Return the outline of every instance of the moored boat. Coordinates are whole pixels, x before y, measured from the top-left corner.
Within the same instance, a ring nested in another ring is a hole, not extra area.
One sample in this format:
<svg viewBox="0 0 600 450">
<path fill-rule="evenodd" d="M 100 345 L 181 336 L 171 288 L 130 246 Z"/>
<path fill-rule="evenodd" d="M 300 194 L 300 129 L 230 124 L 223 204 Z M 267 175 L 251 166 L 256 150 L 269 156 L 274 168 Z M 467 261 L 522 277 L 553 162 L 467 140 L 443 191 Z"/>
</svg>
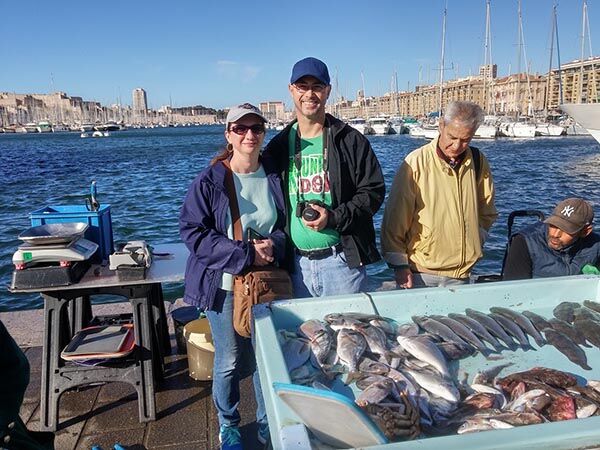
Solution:
<svg viewBox="0 0 600 450">
<path fill-rule="evenodd" d="M 563 104 L 560 108 L 575 120 L 579 124 L 583 127 L 600 143 L 600 103 L 591 103 L 587 104 Z"/>
</svg>

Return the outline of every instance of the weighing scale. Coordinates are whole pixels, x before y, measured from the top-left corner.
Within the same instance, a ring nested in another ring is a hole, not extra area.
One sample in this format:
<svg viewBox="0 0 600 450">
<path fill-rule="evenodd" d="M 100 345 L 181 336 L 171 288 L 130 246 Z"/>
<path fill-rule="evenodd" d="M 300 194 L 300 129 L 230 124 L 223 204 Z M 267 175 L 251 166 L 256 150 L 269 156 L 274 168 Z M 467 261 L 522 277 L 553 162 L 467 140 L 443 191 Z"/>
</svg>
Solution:
<svg viewBox="0 0 600 450">
<path fill-rule="evenodd" d="M 12 261 L 15 266 L 12 279 L 11 288 L 16 289 L 30 289 L 70 285 L 79 281 L 90 265 L 89 259 L 98 250 L 98 244 L 83 238 L 84 233 L 89 226 L 84 223 L 55 223 L 32 227 L 20 234 L 19 238 L 24 242 L 13 255 Z"/>
</svg>

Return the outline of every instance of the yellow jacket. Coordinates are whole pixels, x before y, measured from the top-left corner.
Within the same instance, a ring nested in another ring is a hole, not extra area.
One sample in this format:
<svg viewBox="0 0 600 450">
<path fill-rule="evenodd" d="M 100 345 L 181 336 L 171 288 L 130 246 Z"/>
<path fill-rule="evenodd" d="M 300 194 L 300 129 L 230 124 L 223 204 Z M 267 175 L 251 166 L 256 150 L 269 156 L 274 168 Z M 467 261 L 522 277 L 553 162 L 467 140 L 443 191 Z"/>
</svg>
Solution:
<svg viewBox="0 0 600 450">
<path fill-rule="evenodd" d="M 396 175 L 385 208 L 381 236 L 382 253 L 385 261 L 392 266 L 410 265 L 415 271 L 456 278 L 468 278 L 473 265 L 482 257 L 482 246 L 489 229 L 498 216 L 494 203 L 494 185 L 488 161 L 481 152 L 480 162 L 481 172 L 477 181 L 471 149 L 467 149 L 465 158 L 457 172 L 436 154 L 437 138 L 431 142 L 407 155 Z"/>
</svg>

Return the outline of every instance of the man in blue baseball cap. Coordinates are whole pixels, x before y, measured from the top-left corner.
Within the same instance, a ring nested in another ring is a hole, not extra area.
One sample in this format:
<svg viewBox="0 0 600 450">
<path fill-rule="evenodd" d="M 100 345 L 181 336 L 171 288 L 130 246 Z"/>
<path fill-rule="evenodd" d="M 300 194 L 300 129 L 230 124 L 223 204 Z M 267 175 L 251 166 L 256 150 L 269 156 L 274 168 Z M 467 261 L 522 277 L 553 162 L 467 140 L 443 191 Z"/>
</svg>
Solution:
<svg viewBox="0 0 600 450">
<path fill-rule="evenodd" d="M 308 57 L 296 62 L 292 69 L 289 87 L 297 118 L 269 142 L 263 156 L 273 161 L 282 175 L 287 196 L 288 232 L 293 247 L 288 262 L 296 298 L 354 293 L 366 289 L 366 275 L 365 266 L 381 259 L 376 246 L 373 217 L 383 202 L 385 195 L 385 186 L 381 167 L 367 139 L 359 132 L 326 112 L 326 103 L 331 91 L 330 78 L 326 64 L 317 58 Z"/>
</svg>

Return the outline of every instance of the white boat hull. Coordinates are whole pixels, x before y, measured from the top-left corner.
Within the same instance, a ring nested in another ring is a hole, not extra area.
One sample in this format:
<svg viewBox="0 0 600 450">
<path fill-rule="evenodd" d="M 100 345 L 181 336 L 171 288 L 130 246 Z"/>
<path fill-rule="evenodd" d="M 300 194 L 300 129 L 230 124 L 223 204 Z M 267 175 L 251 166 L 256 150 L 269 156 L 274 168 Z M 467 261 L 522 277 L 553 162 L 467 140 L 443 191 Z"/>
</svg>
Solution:
<svg viewBox="0 0 600 450">
<path fill-rule="evenodd" d="M 561 109 L 574 119 L 578 123 L 590 132 L 590 133 L 599 144 L 600 142 L 600 103 L 590 103 L 588 104 L 565 104 L 561 105 Z"/>
</svg>

